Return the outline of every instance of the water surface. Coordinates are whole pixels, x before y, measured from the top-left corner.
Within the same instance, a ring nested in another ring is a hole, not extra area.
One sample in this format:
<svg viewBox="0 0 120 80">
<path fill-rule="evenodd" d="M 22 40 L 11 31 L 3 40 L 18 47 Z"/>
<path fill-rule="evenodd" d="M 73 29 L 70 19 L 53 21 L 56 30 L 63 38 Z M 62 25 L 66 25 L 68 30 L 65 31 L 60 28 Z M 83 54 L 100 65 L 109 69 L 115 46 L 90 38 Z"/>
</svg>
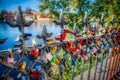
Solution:
<svg viewBox="0 0 120 80">
<path fill-rule="evenodd" d="M 57 37 L 57 35 L 60 31 L 61 30 L 59 26 L 56 25 L 50 21 L 46 20 L 39 20 L 41 21 L 36 21 L 29 27 L 25 27 L 25 33 L 32 33 L 32 37 L 31 36 L 30 40 L 26 41 L 26 45 L 29 46 L 33 45 L 32 44 L 32 40 L 31 42 L 32 38 L 35 38 L 36 38 L 38 43 L 41 44 L 44 42 L 40 39 L 38 39 L 34 36 L 39 33 L 40 34 L 41 34 L 43 26 L 43 24 L 45 24 L 48 32 L 53 32 L 52 38 L 54 38 L 56 35 Z M 8 38 L 6 42 L 4 44 L 0 44 L 0 50 L 4 50 L 10 48 L 14 48 L 14 44 L 18 43 L 14 41 L 19 35 L 19 33 L 18 28 L 13 28 L 8 25 L 9 24 L 4 23 L 0 23 L 0 38 L 4 38 L 7 37 Z"/>
</svg>

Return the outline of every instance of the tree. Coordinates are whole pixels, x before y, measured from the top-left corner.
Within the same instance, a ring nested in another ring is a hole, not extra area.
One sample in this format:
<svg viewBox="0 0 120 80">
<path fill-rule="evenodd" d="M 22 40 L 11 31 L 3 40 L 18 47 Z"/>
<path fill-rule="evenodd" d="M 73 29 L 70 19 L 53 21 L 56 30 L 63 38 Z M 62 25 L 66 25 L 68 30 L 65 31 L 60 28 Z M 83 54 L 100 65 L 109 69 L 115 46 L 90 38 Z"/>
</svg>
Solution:
<svg viewBox="0 0 120 80">
<path fill-rule="evenodd" d="M 92 7 L 96 8 L 95 9 L 93 13 L 92 12 L 92 16 L 100 17 L 100 16 L 103 12 L 105 15 L 106 21 L 109 21 L 110 20 L 112 15 L 114 15 L 116 24 L 119 25 L 120 23 L 120 0 L 97 0 L 93 3 Z"/>
<path fill-rule="evenodd" d="M 84 12 L 86 11 L 91 12 L 91 8 L 90 7 L 91 3 L 90 0 L 65 0 L 67 1 L 63 0 L 37 0 L 40 2 L 39 9 L 40 12 L 43 12 L 47 10 L 50 12 L 48 13 L 56 17 L 53 18 L 58 19 L 59 17 L 59 13 L 61 9 L 64 9 L 65 17 L 66 19 L 70 19 L 70 22 L 68 26 L 71 27 L 73 26 L 75 22 L 79 25 L 80 25 L 80 22 L 79 22 L 82 17 L 84 16 Z"/>
<path fill-rule="evenodd" d="M 55 16 L 56 20 L 57 19 L 59 14 L 57 14 L 61 11 L 59 10 L 63 8 L 65 13 L 66 19 L 70 19 L 70 22 L 68 26 L 71 26 L 69 27 L 74 26 L 72 25 L 76 22 L 79 28 L 81 28 L 81 26 L 79 21 L 82 17 L 83 18 L 85 11 L 87 11 L 90 15 L 90 17 L 94 17 L 93 16 L 97 18 L 100 18 L 102 13 L 106 14 L 105 15 L 105 18 L 107 22 L 110 20 L 112 15 L 114 15 L 116 24 L 120 24 L 120 0 L 94 0 L 92 3 L 92 0 L 65 0 L 67 1 L 63 0 L 38 0 L 40 3 L 39 8 L 40 12 L 45 12 L 43 11 L 49 10 L 49 12 L 50 14 Z"/>
</svg>

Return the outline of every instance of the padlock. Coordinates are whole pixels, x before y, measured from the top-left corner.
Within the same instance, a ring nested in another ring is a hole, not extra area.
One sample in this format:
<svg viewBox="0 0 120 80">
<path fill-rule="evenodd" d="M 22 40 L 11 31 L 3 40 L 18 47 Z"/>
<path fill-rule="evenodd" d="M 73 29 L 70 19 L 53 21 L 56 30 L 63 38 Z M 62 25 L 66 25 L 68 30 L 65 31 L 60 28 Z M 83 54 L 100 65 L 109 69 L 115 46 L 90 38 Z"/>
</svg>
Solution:
<svg viewBox="0 0 120 80">
<path fill-rule="evenodd" d="M 25 76 L 22 76 L 22 80 L 26 80 Z"/>
<path fill-rule="evenodd" d="M 53 57 L 51 53 L 48 53 L 46 56 L 46 58 L 50 61 L 51 61 Z"/>
<path fill-rule="evenodd" d="M 87 59 L 88 58 L 84 55 L 80 56 L 82 57 L 82 60 L 86 61 Z"/>
<path fill-rule="evenodd" d="M 66 43 L 65 46 L 68 51 L 72 50 L 71 49 L 71 47 L 69 46 L 70 45 Z"/>
<path fill-rule="evenodd" d="M 84 51 L 81 49 L 77 51 L 77 54 L 80 55 L 84 55 Z"/>
<path fill-rule="evenodd" d="M 97 52 L 96 53 L 100 54 L 101 52 L 101 50 L 99 49 L 95 51 Z"/>
<path fill-rule="evenodd" d="M 38 55 L 39 53 L 39 49 L 37 47 L 36 52 Z"/>
<path fill-rule="evenodd" d="M 37 57 L 37 53 L 35 49 L 31 51 L 31 55 L 34 59 L 35 58 Z"/>
<path fill-rule="evenodd" d="M 70 62 L 72 66 L 75 66 L 75 62 L 76 61 L 72 60 Z"/>
<path fill-rule="evenodd" d="M 69 42 L 69 46 L 72 47 L 73 45 L 73 41 L 71 39 Z"/>
<path fill-rule="evenodd" d="M 24 61 L 18 68 L 18 70 L 23 71 L 26 67 L 26 62 Z"/>
<path fill-rule="evenodd" d="M 33 70 L 32 72 L 31 70 L 31 75 L 32 79 L 35 79 L 39 77 L 39 72 L 35 70 Z"/>
<path fill-rule="evenodd" d="M 64 28 L 63 33 L 70 33 L 70 30 L 66 29 L 65 30 Z"/>
<path fill-rule="evenodd" d="M 66 39 L 66 35 L 67 34 L 63 33 L 59 35 L 61 36 L 59 37 L 55 37 L 55 40 L 65 40 Z"/>
<path fill-rule="evenodd" d="M 55 40 L 61 40 L 63 39 L 59 37 L 55 37 Z"/>
<path fill-rule="evenodd" d="M 78 41 L 79 44 L 83 46 L 86 45 L 86 40 L 84 40 L 82 39 Z"/>
<path fill-rule="evenodd" d="M 47 42 L 47 44 L 51 44 L 55 42 L 54 41 L 53 39 L 48 39 Z"/>
<path fill-rule="evenodd" d="M 97 56 L 96 50 L 95 48 L 92 52 L 93 55 L 96 56 Z"/>
<path fill-rule="evenodd" d="M 74 55 L 75 53 L 76 55 L 77 47 L 73 47 L 72 49 L 71 47 L 71 51 Z"/>
<path fill-rule="evenodd" d="M 8 50 L 9 54 L 9 57 L 13 58 L 13 53 L 12 49 L 10 49 Z"/>
<path fill-rule="evenodd" d="M 40 71 L 42 67 L 41 66 L 40 64 L 39 66 L 37 65 L 36 64 L 35 69 L 38 71 Z"/>
<path fill-rule="evenodd" d="M 58 65 L 60 63 L 58 59 L 54 57 L 51 59 L 51 63 L 52 62 Z"/>
<path fill-rule="evenodd" d="M 61 62 L 57 59 L 55 63 L 57 65 Z"/>
<path fill-rule="evenodd" d="M 54 64 L 57 60 L 57 58 L 53 57 L 52 56 L 51 62 L 54 62 Z"/>
<path fill-rule="evenodd" d="M 107 44 L 106 43 L 105 49 L 108 50 L 109 50 L 109 47 L 111 47 Z"/>
<path fill-rule="evenodd" d="M 80 34 L 76 34 L 76 37 L 79 38 L 82 36 Z"/>
<path fill-rule="evenodd" d="M 55 53 L 57 49 L 57 46 L 56 45 L 52 45 L 50 48 L 51 53 Z"/>
<path fill-rule="evenodd" d="M 66 39 L 66 35 L 67 34 L 63 33 L 59 36 L 63 39 L 61 40 L 65 40 Z"/>
<path fill-rule="evenodd" d="M 14 62 L 14 58 L 12 57 L 8 57 L 7 59 L 7 63 L 13 63 Z"/>
</svg>

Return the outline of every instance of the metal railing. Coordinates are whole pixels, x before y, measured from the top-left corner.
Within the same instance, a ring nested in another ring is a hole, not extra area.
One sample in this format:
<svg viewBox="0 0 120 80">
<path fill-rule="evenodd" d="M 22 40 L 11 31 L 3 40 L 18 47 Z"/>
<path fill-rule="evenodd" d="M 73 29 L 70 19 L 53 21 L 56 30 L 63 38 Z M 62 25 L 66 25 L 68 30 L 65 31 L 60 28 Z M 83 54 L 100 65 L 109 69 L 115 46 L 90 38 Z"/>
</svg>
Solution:
<svg viewBox="0 0 120 80">
<path fill-rule="evenodd" d="M 56 39 L 48 39 L 51 37 L 52 33 L 48 33 L 45 25 L 44 24 L 42 34 L 38 34 L 35 36 L 39 39 L 43 39 L 44 42 L 42 46 L 38 46 L 38 45 L 35 39 L 32 40 L 34 46 L 28 47 L 25 45 L 25 41 L 32 34 L 24 33 L 24 26 L 30 26 L 33 22 L 34 21 L 27 22 L 24 20 L 21 9 L 19 6 L 18 11 L 18 16 L 15 24 L 10 21 L 6 22 L 12 27 L 18 27 L 21 33 L 18 40 L 21 44 L 17 45 L 14 47 L 18 47 L 13 50 L 0 51 L 0 63 L 5 66 L 9 68 L 4 74 L 3 72 L 3 79 L 6 79 L 9 75 L 11 71 L 15 69 L 19 71 L 19 73 L 18 78 L 23 77 L 28 80 L 35 77 L 36 75 L 39 80 L 49 80 L 51 75 L 51 62 L 59 66 L 59 73 L 60 79 L 58 80 L 63 80 L 63 70 L 64 72 L 63 65 L 65 68 L 65 65 L 66 55 L 70 55 L 71 59 L 70 61 L 72 69 L 72 73 L 70 80 L 74 80 L 75 77 L 74 70 L 77 60 L 78 56 L 80 55 L 82 59 L 82 63 L 80 73 L 80 80 L 86 80 L 84 79 L 83 79 L 84 71 L 84 67 L 85 61 L 87 61 L 86 55 L 90 54 L 89 63 L 89 67 L 88 72 L 86 76 L 88 80 L 104 80 L 115 79 L 117 75 L 120 75 L 118 72 L 120 67 L 120 53 L 119 55 L 120 48 L 118 39 L 119 37 L 118 32 L 113 29 L 114 18 L 110 21 L 111 27 L 106 26 L 106 28 L 103 27 L 105 23 L 104 16 L 105 15 L 102 15 L 101 20 L 96 21 L 92 21 L 88 19 L 88 15 L 86 12 L 85 15 L 84 20 L 80 22 L 84 25 L 83 35 L 85 36 L 81 37 L 80 32 L 77 28 L 77 26 L 75 23 L 73 31 L 64 28 L 64 25 L 68 25 L 69 21 L 65 21 L 64 18 L 63 10 L 61 11 L 60 16 L 60 20 L 58 21 L 52 21 L 54 22 L 61 27 L 61 32 L 60 36 L 54 38 Z M 27 69 L 26 66 L 27 63 L 22 61 L 24 56 L 25 56 L 32 62 Z M 93 61 L 93 54 L 96 58 L 96 60 L 94 68 L 94 74 L 91 74 Z M 65 40 L 67 34 L 70 34 L 74 36 L 73 40 Z M 57 55 L 61 49 L 63 49 L 65 53 L 61 59 L 58 55 Z M 92 26 L 94 22 L 95 23 L 94 28 L 93 26 L 90 31 L 88 28 L 88 25 L 92 24 Z M 36 63 L 38 63 L 43 67 L 37 66 L 36 71 L 34 68 Z M 96 27 L 96 22 L 100 24 L 100 27 L 98 31 Z M 17 60 L 14 60 L 14 55 L 17 55 Z M 40 73 L 43 76 L 39 76 Z M 86 34 L 91 34 L 90 36 Z M 100 62 L 97 60 L 100 59 Z M 97 35 L 97 31 L 99 32 Z M 93 75 L 92 79 L 91 75 Z M 85 48 L 82 47 L 84 46 Z M 99 73 L 98 71 L 99 68 Z"/>
</svg>

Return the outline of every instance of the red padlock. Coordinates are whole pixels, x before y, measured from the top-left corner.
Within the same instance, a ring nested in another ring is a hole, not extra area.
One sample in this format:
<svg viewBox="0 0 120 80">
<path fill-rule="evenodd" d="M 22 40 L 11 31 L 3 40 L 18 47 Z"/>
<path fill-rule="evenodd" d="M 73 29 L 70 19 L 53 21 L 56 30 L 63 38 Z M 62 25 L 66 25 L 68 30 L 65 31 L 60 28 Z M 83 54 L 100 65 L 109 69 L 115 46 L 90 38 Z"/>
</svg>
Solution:
<svg viewBox="0 0 120 80">
<path fill-rule="evenodd" d="M 55 40 L 62 40 L 62 38 L 56 37 L 55 36 Z"/>
<path fill-rule="evenodd" d="M 65 30 L 64 28 L 63 33 L 70 33 L 70 30 L 66 29 Z"/>
<path fill-rule="evenodd" d="M 31 52 L 31 56 L 35 58 L 37 57 L 37 53 L 36 50 L 32 50 Z"/>
<path fill-rule="evenodd" d="M 69 45 L 67 44 L 65 44 L 66 47 L 69 52 L 71 49 Z"/>
<path fill-rule="evenodd" d="M 32 79 L 35 79 L 39 77 L 39 73 L 36 71 L 32 71 L 31 74 Z"/>
<path fill-rule="evenodd" d="M 59 36 L 63 39 L 61 40 L 65 40 L 66 36 L 66 35 L 67 34 L 63 33 Z"/>
<path fill-rule="evenodd" d="M 66 35 L 67 34 L 63 33 L 59 36 L 61 37 L 55 37 L 55 40 L 65 40 L 66 36 Z"/>
<path fill-rule="evenodd" d="M 72 49 L 71 47 L 71 52 L 75 54 L 77 50 L 77 47 L 73 47 Z"/>
</svg>

